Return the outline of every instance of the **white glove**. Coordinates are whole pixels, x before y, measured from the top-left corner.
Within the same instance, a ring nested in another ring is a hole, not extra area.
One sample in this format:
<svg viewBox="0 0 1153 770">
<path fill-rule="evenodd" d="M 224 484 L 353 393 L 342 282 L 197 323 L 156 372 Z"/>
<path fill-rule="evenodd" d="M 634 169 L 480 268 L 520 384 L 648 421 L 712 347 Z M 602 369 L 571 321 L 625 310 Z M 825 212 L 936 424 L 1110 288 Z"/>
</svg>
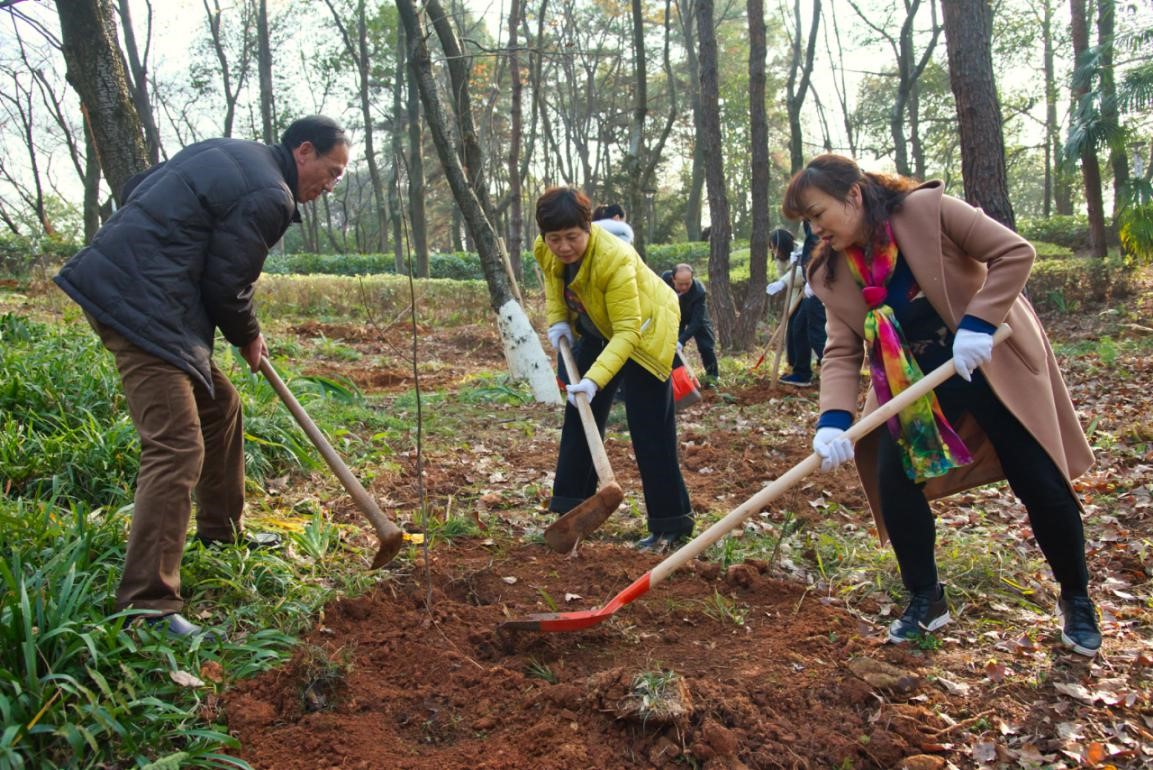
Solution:
<svg viewBox="0 0 1153 770">
<path fill-rule="evenodd" d="M 585 393 L 590 404 L 598 391 L 598 387 L 596 383 L 586 377 L 581 380 L 577 385 L 570 384 L 565 386 L 568 393 L 567 399 L 569 403 L 575 407 L 576 405 L 575 395 L 578 393 Z"/>
<path fill-rule="evenodd" d="M 836 468 L 853 458 L 854 450 L 853 443 L 844 437 L 845 430 L 832 427 L 822 427 L 817 430 L 813 443 L 813 449 L 822 459 L 821 470 L 827 472 Z"/>
<path fill-rule="evenodd" d="M 773 296 L 787 288 L 784 280 L 777 280 L 768 284 L 766 288 L 766 292 L 769 296 Z"/>
<path fill-rule="evenodd" d="M 993 345 L 993 337 L 989 333 L 960 329 L 956 333 L 952 351 L 957 374 L 967 381 L 971 382 L 972 372 L 991 360 Z"/>
<path fill-rule="evenodd" d="M 789 259 L 790 266 L 791 265 L 798 263 L 803 253 L 803 246 L 797 246 L 791 253 Z"/>
<path fill-rule="evenodd" d="M 682 353 L 683 353 L 683 343 L 682 343 L 678 341 L 676 345 L 676 352 L 678 355 Z"/>
<path fill-rule="evenodd" d="M 803 293 L 806 298 L 813 297 L 814 293 L 810 285 L 807 281 L 804 286 Z"/>
<path fill-rule="evenodd" d="M 559 340 L 563 337 L 567 338 L 571 348 L 575 341 L 570 325 L 566 322 L 558 322 L 549 327 L 547 331 L 547 336 L 550 343 L 554 349 L 559 349 Z"/>
</svg>

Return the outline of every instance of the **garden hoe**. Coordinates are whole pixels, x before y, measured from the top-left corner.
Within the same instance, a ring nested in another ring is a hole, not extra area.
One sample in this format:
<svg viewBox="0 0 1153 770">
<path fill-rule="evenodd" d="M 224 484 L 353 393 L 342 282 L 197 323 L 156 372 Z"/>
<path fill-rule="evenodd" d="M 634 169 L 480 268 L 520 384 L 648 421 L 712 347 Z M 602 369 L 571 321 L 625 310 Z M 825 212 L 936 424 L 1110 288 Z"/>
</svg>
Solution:
<svg viewBox="0 0 1153 770">
<path fill-rule="evenodd" d="M 779 478 L 762 489 L 684 546 L 666 558 L 615 596 L 603 608 L 560 613 L 542 613 L 504 622 L 498 626 L 498 632 L 509 631 L 564 632 L 581 630 L 598 624 L 641 596 L 712 545 L 725 537 L 751 515 L 762 510 L 771 502 L 820 467 L 821 457 L 814 452 Z M 954 375 L 955 369 L 951 359 L 850 427 L 844 435 L 855 444 L 858 440 L 883 424 L 913 402 Z M 1008 325 L 1003 324 L 994 337 L 994 344 L 1001 342 L 1012 333 Z M 884 532 L 883 525 L 878 521 L 879 531 Z"/>
<path fill-rule="evenodd" d="M 387 564 L 396 556 L 403 544 L 404 533 L 397 525 L 387 518 L 376 503 L 339 457 L 322 433 L 278 375 L 267 358 L 262 356 L 260 369 L 300 426 L 321 454 L 330 468 L 375 529 L 380 541 L 380 545 L 371 565 L 371 569 L 377 569 Z"/>
<path fill-rule="evenodd" d="M 575 400 L 600 486 L 595 495 L 582 502 L 559 518 L 544 531 L 544 539 L 553 550 L 561 553 L 571 551 L 579 541 L 600 527 L 619 506 L 623 499 L 623 491 L 616 481 L 598 428 L 587 395 L 583 393 L 576 393 Z M 567 339 L 562 337 L 558 345 L 571 383 L 579 382 L 581 377 Z"/>
</svg>

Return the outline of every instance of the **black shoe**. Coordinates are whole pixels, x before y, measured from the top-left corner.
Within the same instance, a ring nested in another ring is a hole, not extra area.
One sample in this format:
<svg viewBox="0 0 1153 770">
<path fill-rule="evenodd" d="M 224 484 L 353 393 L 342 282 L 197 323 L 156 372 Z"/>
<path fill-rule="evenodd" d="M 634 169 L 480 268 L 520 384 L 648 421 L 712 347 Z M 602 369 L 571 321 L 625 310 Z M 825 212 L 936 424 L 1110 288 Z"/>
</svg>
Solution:
<svg viewBox="0 0 1153 770">
<path fill-rule="evenodd" d="M 689 540 L 689 533 L 676 534 L 672 533 L 654 533 L 636 543 L 635 548 L 640 551 L 656 553 L 663 553 L 678 548 Z"/>
<path fill-rule="evenodd" d="M 1063 625 L 1061 638 L 1064 644 L 1078 654 L 1094 657 L 1101 646 L 1102 638 L 1098 625 L 1096 608 L 1089 596 L 1074 596 L 1068 599 L 1061 598 L 1058 603 L 1058 613 Z"/>
<path fill-rule="evenodd" d="M 801 387 L 808 387 L 812 385 L 812 381 L 811 377 L 804 377 L 791 373 L 780 377 L 780 383 Z"/>
<path fill-rule="evenodd" d="M 951 620 L 943 584 L 939 585 L 936 593 L 919 593 L 913 595 L 909 604 L 900 618 L 892 622 L 889 628 L 889 641 L 896 644 L 901 644 L 921 637 L 925 634 L 941 627 Z"/>
<path fill-rule="evenodd" d="M 274 550 L 280 548 L 283 543 L 282 538 L 275 533 L 243 531 L 237 538 L 224 539 L 210 538 L 197 534 L 193 539 L 207 548 L 215 548 L 236 546 L 245 548 L 249 550 Z"/>
<path fill-rule="evenodd" d="M 199 637 L 208 642 L 223 641 L 222 635 L 213 631 L 205 631 L 202 627 L 190 622 L 178 612 L 170 613 L 152 616 L 144 616 L 142 619 L 145 625 L 152 629 L 164 632 L 172 639 L 186 639 L 190 640 Z"/>
</svg>

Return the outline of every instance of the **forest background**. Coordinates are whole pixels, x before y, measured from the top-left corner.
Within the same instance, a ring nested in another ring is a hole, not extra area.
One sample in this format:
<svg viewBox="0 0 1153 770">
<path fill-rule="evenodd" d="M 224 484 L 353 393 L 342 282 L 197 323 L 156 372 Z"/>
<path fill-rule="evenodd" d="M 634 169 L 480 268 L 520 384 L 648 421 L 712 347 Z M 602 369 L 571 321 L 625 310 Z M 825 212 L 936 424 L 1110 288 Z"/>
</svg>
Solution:
<svg viewBox="0 0 1153 770">
<path fill-rule="evenodd" d="M 595 202 L 623 202 L 644 255 L 651 245 L 683 244 L 653 254 L 655 269 L 681 260 L 708 261 L 712 308 L 723 348 L 747 349 L 765 301 L 767 234 L 779 222 L 779 199 L 789 176 L 820 151 L 857 156 L 866 168 L 946 181 L 947 188 L 1031 237 L 1103 257 L 1112 241 L 1132 260 L 1153 256 L 1153 1 L 1007 0 L 991 3 L 968 0 L 856 0 L 603 2 L 597 1 L 372 3 L 365 0 L 69 0 L 0 0 L 7 17 L 0 47 L 0 218 L 8 273 L 73 252 L 112 210 L 114 194 L 127 177 L 201 138 L 228 136 L 274 141 L 293 118 L 317 112 L 337 117 L 353 132 L 354 160 L 335 194 L 304 208 L 305 224 L 287 235 L 279 254 L 340 255 L 291 263 L 338 272 L 407 272 L 435 276 L 439 253 L 442 275 L 487 278 L 494 310 L 516 295 L 533 236 L 532 201 L 551 184 L 581 185 Z M 748 247 L 748 288 L 731 291 L 732 239 Z M 706 224 L 714 234 L 710 246 L 696 245 Z"/>
</svg>

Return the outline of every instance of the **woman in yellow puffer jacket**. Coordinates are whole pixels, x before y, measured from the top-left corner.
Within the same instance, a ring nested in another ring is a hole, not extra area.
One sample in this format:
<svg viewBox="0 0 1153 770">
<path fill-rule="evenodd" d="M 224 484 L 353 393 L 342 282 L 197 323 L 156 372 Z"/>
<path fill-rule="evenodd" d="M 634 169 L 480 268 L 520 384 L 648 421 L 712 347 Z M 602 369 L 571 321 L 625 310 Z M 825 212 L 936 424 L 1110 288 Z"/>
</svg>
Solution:
<svg viewBox="0 0 1153 770">
<path fill-rule="evenodd" d="M 678 461 L 674 403 L 670 376 L 676 349 L 680 310 L 675 292 L 642 261 L 631 245 L 592 224 L 589 198 L 576 188 L 551 188 L 537 201 L 536 220 L 541 233 L 534 245 L 534 254 L 544 273 L 550 343 L 556 348 L 561 337 L 568 337 L 583 378 L 577 383 L 570 382 L 561 363 L 559 372 L 569 392 L 550 510 L 564 514 L 596 492 L 597 478 L 572 396 L 579 391 L 587 394 L 602 435 L 616 389 L 623 383 L 626 415 L 644 491 L 650 535 L 638 543 L 638 549 L 664 551 L 688 538 L 693 526 L 691 506 Z"/>
</svg>

